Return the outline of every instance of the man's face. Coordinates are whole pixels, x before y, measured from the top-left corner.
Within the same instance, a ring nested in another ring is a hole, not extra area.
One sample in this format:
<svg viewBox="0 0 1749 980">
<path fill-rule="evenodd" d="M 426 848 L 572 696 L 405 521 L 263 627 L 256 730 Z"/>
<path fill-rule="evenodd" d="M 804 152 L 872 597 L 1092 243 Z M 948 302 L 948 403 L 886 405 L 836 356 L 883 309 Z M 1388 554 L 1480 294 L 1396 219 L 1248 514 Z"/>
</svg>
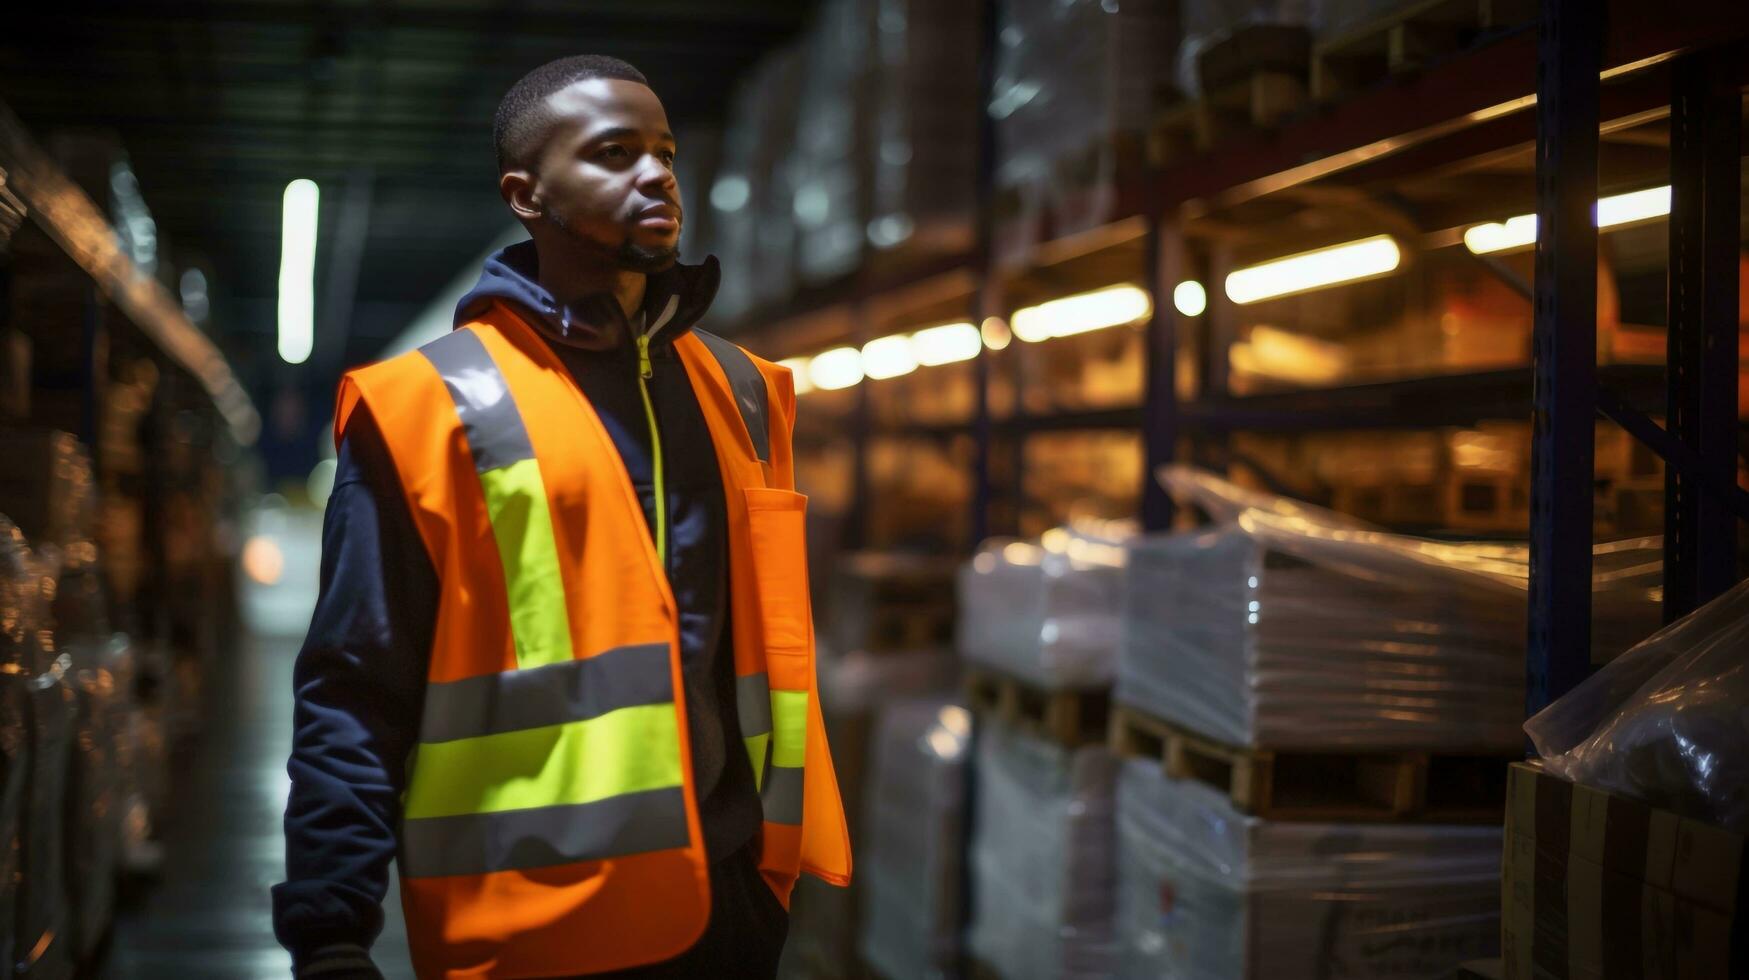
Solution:
<svg viewBox="0 0 1749 980">
<path fill-rule="evenodd" d="M 676 145 L 660 101 L 648 86 L 624 80 L 591 79 L 573 84 L 549 97 L 546 104 L 555 121 L 549 138 L 539 157 L 534 187 L 547 219 L 570 235 L 614 254 L 621 268 L 652 273 L 670 266 L 677 256 L 682 220 L 679 190 L 673 169 Z"/>
</svg>

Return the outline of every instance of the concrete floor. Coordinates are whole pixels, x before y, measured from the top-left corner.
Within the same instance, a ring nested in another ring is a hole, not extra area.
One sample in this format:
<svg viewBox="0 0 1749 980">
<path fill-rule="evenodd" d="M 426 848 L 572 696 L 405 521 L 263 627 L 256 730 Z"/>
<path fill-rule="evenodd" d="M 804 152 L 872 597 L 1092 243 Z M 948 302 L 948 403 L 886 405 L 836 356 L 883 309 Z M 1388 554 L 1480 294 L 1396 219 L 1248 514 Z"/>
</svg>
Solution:
<svg viewBox="0 0 1749 980">
<path fill-rule="evenodd" d="M 181 748 L 174 760 L 176 808 L 166 821 L 164 874 L 155 884 L 137 890 L 118 913 L 110 949 L 96 976 L 121 980 L 237 980 L 290 976 L 290 959 L 273 938 L 269 887 L 284 878 L 284 846 L 281 823 L 288 784 L 285 768 L 291 733 L 290 677 L 299 639 L 282 636 L 245 639 L 232 662 L 217 667 L 208 679 L 206 727 L 202 733 Z M 387 978 L 412 978 L 397 894 L 390 892 L 386 930 L 372 952 Z"/>
</svg>

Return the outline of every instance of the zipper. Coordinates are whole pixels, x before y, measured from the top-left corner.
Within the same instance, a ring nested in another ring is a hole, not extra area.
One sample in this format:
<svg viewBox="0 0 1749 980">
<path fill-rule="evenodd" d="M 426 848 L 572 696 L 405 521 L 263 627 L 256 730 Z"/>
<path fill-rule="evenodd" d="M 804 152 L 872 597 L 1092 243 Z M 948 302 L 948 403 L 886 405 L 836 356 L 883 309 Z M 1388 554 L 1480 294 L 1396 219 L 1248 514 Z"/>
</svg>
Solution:
<svg viewBox="0 0 1749 980">
<path fill-rule="evenodd" d="M 639 386 L 651 436 L 656 520 L 656 547 L 664 573 L 668 573 L 668 560 L 666 544 L 667 532 L 667 520 L 664 465 L 660 431 L 647 382 L 653 377 L 653 369 L 649 351 L 650 332 L 646 331 L 637 337 L 639 376 Z"/>
</svg>

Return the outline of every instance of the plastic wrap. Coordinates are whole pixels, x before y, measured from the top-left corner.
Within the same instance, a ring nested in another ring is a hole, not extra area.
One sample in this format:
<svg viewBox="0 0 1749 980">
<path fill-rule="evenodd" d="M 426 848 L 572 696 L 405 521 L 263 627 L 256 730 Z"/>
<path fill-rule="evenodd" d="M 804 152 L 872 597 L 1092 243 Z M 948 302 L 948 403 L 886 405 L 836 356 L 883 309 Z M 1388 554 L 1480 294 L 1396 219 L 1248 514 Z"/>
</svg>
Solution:
<svg viewBox="0 0 1749 980">
<path fill-rule="evenodd" d="M 1437 542 L 1326 522 L 1316 509 L 1275 502 L 1232 488 L 1229 520 L 1206 531 L 1142 538 L 1131 545 L 1115 697 L 1126 705 L 1230 744 L 1313 749 L 1355 747 L 1460 751 L 1511 750 L 1521 743 L 1529 554 L 1523 545 Z M 1661 551 L 1657 538 L 1598 546 L 1594 567 L 1599 649 L 1618 651 L 1655 628 Z M 1220 497 L 1223 481 L 1182 467 L 1167 467 L 1161 477 L 1174 494 Z"/>
<path fill-rule="evenodd" d="M 1133 536 L 1133 525 L 1109 521 L 1099 534 L 1059 527 L 1047 533 L 1036 543 L 991 538 L 958 573 L 959 620 L 956 627 L 958 651 L 965 659 L 1009 673 L 1051 690 L 1102 687 L 1110 685 L 1121 636 L 1125 553 L 1121 544 Z"/>
<path fill-rule="evenodd" d="M 32 552 L 22 533 L 6 519 L 0 518 L 0 627 L 5 633 L 5 662 L 10 669 L 0 674 L 0 684 L 17 689 L 17 697 L 7 697 L 8 707 L 19 710 L 17 720 L 5 719 L 4 730 L 22 739 L 23 751 L 18 754 L 23 774 L 18 812 L 0 814 L 10 835 L 8 849 L 17 848 L 16 875 L 7 877 L 3 888 L 16 888 L 12 959 L 43 976 L 70 974 L 74 957 L 67 892 L 66 841 L 68 794 L 67 778 L 72 756 L 75 693 L 67 678 L 71 658 L 56 649 L 51 612 L 58 567 L 54 548 L 45 553 Z M 12 774 L 8 773 L 8 797 L 14 789 Z"/>
<path fill-rule="evenodd" d="M 884 976 L 895 978 L 941 978 L 955 975 L 960 949 L 966 770 L 970 754 L 971 716 L 963 707 L 936 700 L 894 702 L 882 712 L 872 752 L 871 791 L 865 804 L 864 841 L 857 869 L 864 891 L 861 955 Z"/>
<path fill-rule="evenodd" d="M 1204 94 L 1197 67 L 1199 54 L 1243 28 L 1258 25 L 1315 28 L 1324 0 L 1182 0 L 1181 10 L 1183 35 L 1178 50 L 1176 80 L 1178 89 L 1188 97 L 1195 98 Z M 1379 0 L 1367 0 L 1376 5 L 1385 5 Z"/>
<path fill-rule="evenodd" d="M 991 723 L 978 729 L 976 752 L 974 834 L 972 846 L 972 920 L 966 943 L 972 956 L 1007 980 L 1110 977 L 1113 966 L 1113 816 L 1116 758 L 1101 747 L 1070 750 Z"/>
<path fill-rule="evenodd" d="M 966 138 L 966 118 L 976 118 L 978 96 L 977 59 L 966 56 L 978 46 L 977 4 L 936 0 L 877 0 L 876 49 L 869 86 L 872 105 L 871 216 L 866 232 L 869 243 L 879 250 L 912 243 L 929 250 L 957 250 L 969 244 L 977 165 L 976 141 Z"/>
<path fill-rule="evenodd" d="M 1499 827 L 1392 824 L 1310 824 L 1270 822 L 1238 813 L 1224 795 L 1196 782 L 1169 779 L 1152 763 L 1132 759 L 1123 764 L 1116 795 L 1118 976 L 1143 980 L 1400 980 L 1444 978 L 1458 962 L 1498 952 L 1502 832 Z"/>
<path fill-rule="evenodd" d="M 806 38 L 806 80 L 801 90 L 795 130 L 793 220 L 796 227 L 796 273 L 804 284 L 822 284 L 853 271 L 859 265 L 864 238 L 869 132 L 866 79 L 877 38 L 874 31 L 876 0 L 823 0 Z"/>
<path fill-rule="evenodd" d="M 1528 721 L 1524 726 L 1549 772 L 1571 781 L 1619 793 L 1658 807 L 1719 824 L 1738 833 L 1749 831 L 1749 581 L 1669 626 L 1609 664 Z"/>
<path fill-rule="evenodd" d="M 1055 231 L 1068 234 L 1113 220 L 1121 152 L 1118 134 L 1140 134 L 1148 125 L 1158 87 L 1171 81 L 1172 50 L 1177 40 L 1176 3 L 1158 0 L 1005 0 L 999 7 L 996 76 L 987 110 L 996 123 L 996 184 L 1014 203 L 1007 217 L 1026 227 L 1047 208 L 1055 212 Z M 1033 242 L 1024 238 L 1002 243 L 1006 258 L 1020 259 Z M 1139 159 L 1140 138 L 1128 141 Z"/>
<path fill-rule="evenodd" d="M 708 251 L 722 259 L 721 280 L 713 305 L 713 317 L 732 320 L 748 313 L 756 303 L 786 294 L 793 283 L 793 252 L 794 240 L 792 150 L 795 133 L 795 110 L 803 58 L 802 48 L 793 44 L 777 50 L 761 61 L 737 87 L 725 125 L 722 163 L 707 197 L 713 210 Z"/>
</svg>

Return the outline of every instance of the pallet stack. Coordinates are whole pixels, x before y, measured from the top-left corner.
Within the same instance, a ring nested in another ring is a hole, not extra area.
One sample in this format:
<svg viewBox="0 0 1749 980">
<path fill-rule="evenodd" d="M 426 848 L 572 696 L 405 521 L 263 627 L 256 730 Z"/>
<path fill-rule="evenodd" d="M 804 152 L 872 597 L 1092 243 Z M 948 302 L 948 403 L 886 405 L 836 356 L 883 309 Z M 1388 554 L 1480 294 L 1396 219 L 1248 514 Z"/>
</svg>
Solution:
<svg viewBox="0 0 1749 980">
<path fill-rule="evenodd" d="M 1354 977 L 1439 976 L 1463 959 L 1493 954 L 1498 935 L 1498 866 L 1488 855 L 1499 844 L 1507 762 L 1521 754 L 1525 566 L 1521 546 L 1444 544 L 1359 529 L 1312 509 L 1226 487 L 1206 475 L 1176 468 L 1165 475 L 1180 496 L 1200 496 L 1216 527 L 1132 542 L 1126 584 L 1125 626 L 1110 723 L 1111 748 L 1128 760 L 1119 788 L 1120 944 L 1128 976 L 1199 975 L 1254 978 L 1296 975 L 1318 962 Z M 1598 626 L 1600 642 L 1625 644 L 1656 624 L 1654 543 L 1642 542 L 1600 554 L 1599 579 L 1614 617 Z"/>
</svg>

